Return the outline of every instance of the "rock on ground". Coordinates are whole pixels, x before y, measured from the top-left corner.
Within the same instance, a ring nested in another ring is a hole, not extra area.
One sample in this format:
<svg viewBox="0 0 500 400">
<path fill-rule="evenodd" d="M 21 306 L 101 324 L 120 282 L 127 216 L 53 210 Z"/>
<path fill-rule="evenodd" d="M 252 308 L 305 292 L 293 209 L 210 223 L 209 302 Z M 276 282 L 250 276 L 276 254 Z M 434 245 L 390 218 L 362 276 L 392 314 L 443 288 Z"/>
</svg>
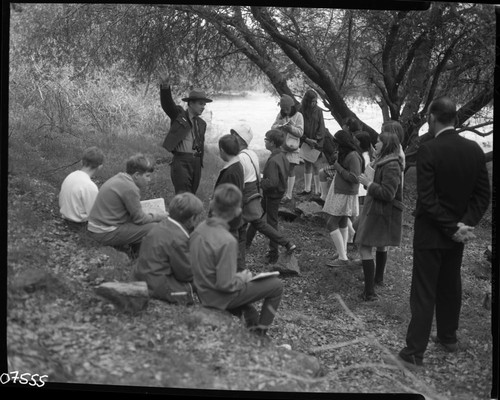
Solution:
<svg viewBox="0 0 500 400">
<path fill-rule="evenodd" d="M 137 312 L 146 308 L 149 300 L 149 295 L 146 282 L 140 281 L 135 282 L 106 282 L 95 288 L 96 294 L 108 300 L 118 307 L 121 310 L 128 312 Z"/>
</svg>

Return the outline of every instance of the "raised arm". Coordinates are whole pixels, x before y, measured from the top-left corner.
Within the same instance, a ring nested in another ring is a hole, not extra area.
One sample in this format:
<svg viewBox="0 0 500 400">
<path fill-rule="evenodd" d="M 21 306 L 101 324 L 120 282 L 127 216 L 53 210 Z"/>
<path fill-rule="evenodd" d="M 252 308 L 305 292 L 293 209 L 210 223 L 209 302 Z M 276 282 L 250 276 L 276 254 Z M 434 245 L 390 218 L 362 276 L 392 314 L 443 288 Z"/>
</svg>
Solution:
<svg viewBox="0 0 500 400">
<path fill-rule="evenodd" d="M 172 97 L 171 87 L 169 83 L 160 83 L 160 98 L 161 106 L 163 110 L 172 121 L 178 116 L 180 106 L 176 105 Z"/>
</svg>

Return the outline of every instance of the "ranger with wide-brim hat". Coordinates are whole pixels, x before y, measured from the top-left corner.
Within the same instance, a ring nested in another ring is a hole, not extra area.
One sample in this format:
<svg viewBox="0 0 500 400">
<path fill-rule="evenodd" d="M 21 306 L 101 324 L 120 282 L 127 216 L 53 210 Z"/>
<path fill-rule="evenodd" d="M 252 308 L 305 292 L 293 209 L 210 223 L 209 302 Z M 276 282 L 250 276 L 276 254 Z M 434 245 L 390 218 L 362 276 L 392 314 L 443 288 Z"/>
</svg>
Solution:
<svg viewBox="0 0 500 400">
<path fill-rule="evenodd" d="M 205 92 L 200 90 L 192 90 L 191 92 L 190 90 L 188 97 L 182 98 L 182 101 L 188 102 L 191 101 L 202 100 L 208 103 L 213 101 L 213 100 L 208 98 Z"/>
<path fill-rule="evenodd" d="M 204 111 L 206 103 L 214 101 L 208 98 L 204 91 L 196 89 L 190 91 L 188 97 L 182 98 L 183 101 L 188 103 L 187 109 L 175 104 L 171 94 L 170 85 L 160 84 L 160 100 L 163 109 L 169 117 L 171 122 L 169 131 L 166 136 L 162 146 L 174 155 L 170 164 L 171 169 L 170 173 L 175 193 L 187 192 L 196 193 L 201 179 L 201 169 L 203 165 L 205 135 L 207 127 L 206 123 L 200 116 Z"/>
</svg>

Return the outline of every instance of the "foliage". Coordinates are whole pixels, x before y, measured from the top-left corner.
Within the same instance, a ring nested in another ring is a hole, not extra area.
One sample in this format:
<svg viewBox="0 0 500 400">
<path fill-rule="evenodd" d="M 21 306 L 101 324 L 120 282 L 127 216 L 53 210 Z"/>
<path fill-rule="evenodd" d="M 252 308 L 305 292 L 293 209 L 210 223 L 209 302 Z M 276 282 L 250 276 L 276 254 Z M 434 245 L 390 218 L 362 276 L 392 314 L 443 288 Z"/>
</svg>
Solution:
<svg viewBox="0 0 500 400">
<path fill-rule="evenodd" d="M 98 4 L 60 4 L 23 6 L 22 11 L 13 13 L 11 53 L 16 64 L 29 61 L 48 62 L 58 68 L 70 66 L 73 78 L 87 78 L 104 69 L 116 68 L 132 80 L 129 84 L 144 83 L 146 94 L 152 81 L 156 82 L 158 71 L 167 71 L 174 89 L 180 93 L 194 86 L 209 88 L 214 91 L 253 88 L 265 75 L 277 93 L 299 97 L 308 85 L 316 89 L 337 121 L 354 114 L 348 105 L 348 98 L 368 98 L 379 103 L 384 117 L 399 120 L 404 126 L 408 143 L 413 143 L 421 126 L 431 99 L 441 93 L 451 94 L 463 107 L 459 113 L 460 125 L 491 102 L 493 94 L 494 17 L 492 5 L 462 4 L 432 2 L 426 11 L 352 10 L 313 8 L 240 6 Z M 119 113 L 127 110 L 115 108 L 103 112 Z M 377 131 L 365 124 L 364 129 L 375 135 Z"/>
<path fill-rule="evenodd" d="M 491 33 L 496 21 L 490 5 L 470 4 L 453 4 L 433 3 L 427 12 L 405 11 L 386 13 L 358 13 L 358 21 L 364 25 L 363 34 L 372 38 L 371 49 L 362 58 L 365 64 L 367 82 L 377 88 L 374 94 L 381 106 L 386 109 L 387 118 L 400 121 L 405 128 L 407 140 L 405 147 L 426 121 L 426 114 L 431 101 L 437 96 L 447 94 L 454 98 L 463 108 L 459 110 L 459 126 L 491 102 L 493 97 L 494 37 Z"/>
</svg>

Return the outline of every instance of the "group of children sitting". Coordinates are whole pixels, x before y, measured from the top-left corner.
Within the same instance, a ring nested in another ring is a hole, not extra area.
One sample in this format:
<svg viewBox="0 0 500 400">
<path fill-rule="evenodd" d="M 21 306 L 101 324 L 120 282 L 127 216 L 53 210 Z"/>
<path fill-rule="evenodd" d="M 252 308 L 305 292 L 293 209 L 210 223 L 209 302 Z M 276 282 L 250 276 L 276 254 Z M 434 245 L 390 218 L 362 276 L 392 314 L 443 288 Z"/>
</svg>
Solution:
<svg viewBox="0 0 500 400">
<path fill-rule="evenodd" d="M 109 179 L 98 189 L 91 178 L 103 164 L 104 156 L 100 149 L 93 147 L 85 151 L 82 158 L 82 168 L 68 175 L 62 184 L 59 196 L 60 212 L 70 226 L 83 228 L 90 237 L 103 245 L 119 247 L 127 245 L 133 249 L 136 259 L 133 266 L 134 279 L 147 282 L 150 296 L 174 303 L 192 304 L 196 295 L 204 306 L 224 310 L 243 318 L 247 327 L 261 337 L 265 337 L 281 301 L 283 289 L 281 280 L 273 276 L 254 280 L 251 272 L 244 267 L 245 249 L 249 246 L 256 231 L 261 231 L 270 239 L 268 255 L 276 255 L 280 244 L 291 254 L 297 247 L 278 231 L 278 207 L 286 189 L 288 162 L 281 148 L 284 140 L 284 132 L 274 129 L 267 131 L 265 138 L 265 146 L 271 153 L 261 175 L 255 162 L 259 159 L 247 147 L 252 137 L 251 130 L 246 126 L 239 126 L 219 139 L 220 157 L 226 162 L 217 178 L 206 221 L 199 221 L 204 210 L 202 201 L 195 194 L 187 192 L 176 194 L 169 203 L 168 212 L 143 212 L 140 193 L 149 183 L 154 168 L 152 162 L 140 153 L 127 159 L 125 172 L 120 172 Z M 257 183 L 245 182 L 245 173 L 249 165 L 253 168 Z M 261 299 L 263 303 L 260 313 L 251 305 Z M 249 155 L 245 163 L 243 153 Z"/>
</svg>

